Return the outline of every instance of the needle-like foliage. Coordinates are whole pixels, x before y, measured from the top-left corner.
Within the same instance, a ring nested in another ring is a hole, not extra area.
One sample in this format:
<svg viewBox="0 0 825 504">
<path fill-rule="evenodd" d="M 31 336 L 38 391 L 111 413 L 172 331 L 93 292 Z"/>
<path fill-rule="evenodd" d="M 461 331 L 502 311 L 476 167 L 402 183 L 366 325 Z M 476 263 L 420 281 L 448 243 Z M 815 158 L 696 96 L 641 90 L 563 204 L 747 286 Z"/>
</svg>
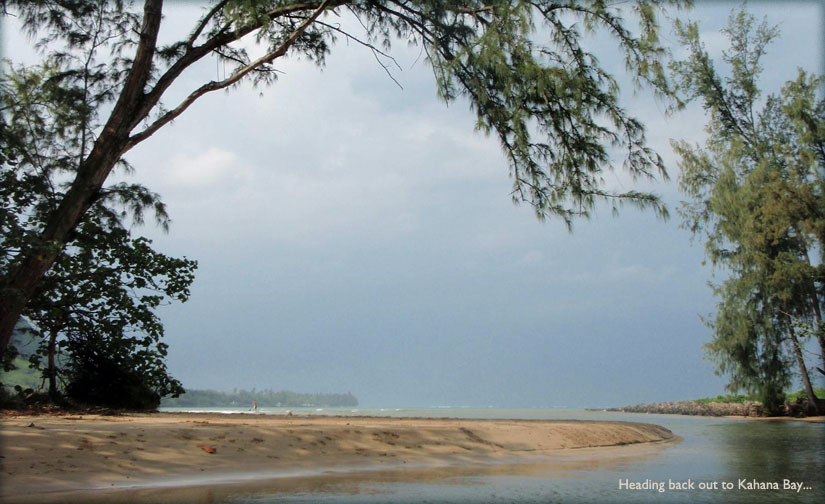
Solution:
<svg viewBox="0 0 825 504">
<path fill-rule="evenodd" d="M 730 377 L 729 388 L 759 393 L 769 410 L 778 410 L 794 369 L 804 382 L 811 404 L 817 403 L 809 377 L 805 354 L 805 340 L 814 335 L 820 348 L 819 361 L 825 359 L 825 329 L 821 315 L 825 307 L 825 274 L 823 241 L 825 228 L 825 101 L 822 96 L 824 80 L 799 70 L 797 78 L 786 83 L 779 93 L 763 97 L 758 82 L 762 70 L 761 58 L 779 31 L 765 23 L 758 24 L 744 9 L 734 12 L 725 31 L 731 45 L 722 57 L 729 71 L 720 75 L 701 43 L 697 24 L 676 24 L 682 42 L 689 51 L 689 57 L 672 65 L 687 99 L 700 99 L 708 113 L 707 140 L 703 146 L 674 141 L 674 149 L 681 158 L 680 186 L 688 198 L 682 210 L 686 227 L 705 240 L 706 255 L 712 264 L 723 269 L 727 278 L 713 287 L 719 300 L 717 313 L 707 321 L 714 334 L 706 349 L 721 373 Z"/>
</svg>

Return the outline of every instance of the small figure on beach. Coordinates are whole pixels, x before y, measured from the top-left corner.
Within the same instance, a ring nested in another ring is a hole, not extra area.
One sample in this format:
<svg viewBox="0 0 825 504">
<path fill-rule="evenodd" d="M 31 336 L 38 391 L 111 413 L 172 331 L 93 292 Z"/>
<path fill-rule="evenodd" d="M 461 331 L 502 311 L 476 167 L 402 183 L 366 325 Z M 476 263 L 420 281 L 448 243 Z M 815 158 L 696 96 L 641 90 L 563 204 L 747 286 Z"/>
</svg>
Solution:
<svg viewBox="0 0 825 504">
<path fill-rule="evenodd" d="M 253 400 L 252 405 L 251 411 L 256 412 L 258 411 L 258 405 L 256 400 Z"/>
</svg>

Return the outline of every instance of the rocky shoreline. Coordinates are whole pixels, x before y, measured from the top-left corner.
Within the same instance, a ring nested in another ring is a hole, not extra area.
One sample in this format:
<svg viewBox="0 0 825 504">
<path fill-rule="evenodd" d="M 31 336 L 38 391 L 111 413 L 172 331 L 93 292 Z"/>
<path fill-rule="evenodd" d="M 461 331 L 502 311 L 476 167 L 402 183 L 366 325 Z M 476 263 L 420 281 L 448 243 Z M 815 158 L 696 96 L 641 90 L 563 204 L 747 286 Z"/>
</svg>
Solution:
<svg viewBox="0 0 825 504">
<path fill-rule="evenodd" d="M 763 416 L 762 405 L 754 401 L 748 401 L 741 403 L 684 401 L 674 401 L 659 403 L 649 403 L 606 409 L 610 411 L 637 413 L 670 414 L 707 416 Z"/>
<path fill-rule="evenodd" d="M 656 413 L 666 415 L 690 415 L 713 416 L 762 416 L 762 404 L 749 401 L 742 403 L 736 403 L 685 401 L 672 401 L 660 403 L 640 404 L 618 408 L 608 408 L 607 411 L 620 411 L 626 413 Z"/>
<path fill-rule="evenodd" d="M 657 403 L 649 403 L 606 409 L 608 411 L 634 413 L 669 414 L 709 416 L 729 416 L 758 417 L 767 416 L 767 412 L 763 408 L 761 403 L 757 401 L 731 402 L 713 402 L 690 400 L 692 401 L 677 401 Z M 817 415 L 817 411 L 807 399 L 799 398 L 793 403 L 785 401 L 783 415 L 798 418 Z M 819 411 L 825 410 L 825 400 L 820 404 Z"/>
</svg>

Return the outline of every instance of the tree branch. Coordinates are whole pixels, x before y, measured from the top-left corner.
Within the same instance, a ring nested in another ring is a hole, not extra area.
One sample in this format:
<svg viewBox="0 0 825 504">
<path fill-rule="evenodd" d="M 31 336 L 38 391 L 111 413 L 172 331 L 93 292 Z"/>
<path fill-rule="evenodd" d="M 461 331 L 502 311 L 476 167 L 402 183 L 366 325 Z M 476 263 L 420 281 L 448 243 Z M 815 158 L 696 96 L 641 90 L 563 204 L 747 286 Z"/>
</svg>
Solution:
<svg viewBox="0 0 825 504">
<path fill-rule="evenodd" d="M 375 59 L 383 69 L 388 76 L 399 88 L 403 90 L 403 86 L 398 81 L 392 74 L 389 69 L 389 66 L 380 60 L 379 55 L 389 59 L 400 71 L 401 68 L 395 58 L 385 52 L 380 50 L 371 43 L 363 41 L 349 33 L 337 27 L 321 21 L 317 21 L 318 24 L 343 35 L 348 39 L 370 49 Z"/>
<path fill-rule="evenodd" d="M 129 132 L 132 124 L 124 131 L 124 121 L 132 116 L 125 113 L 131 109 L 144 97 L 143 92 L 151 74 L 152 62 L 155 53 L 158 34 L 162 16 L 162 0 L 147 0 L 144 9 L 144 15 L 140 33 L 139 43 L 136 55 L 119 98 L 114 107 L 109 120 L 104 127 L 102 136 L 109 136 L 104 133 L 114 134 L 116 138 Z"/>
<path fill-rule="evenodd" d="M 191 49 L 193 45 L 209 22 L 219 11 L 225 7 L 229 0 L 221 0 L 201 19 L 197 27 L 194 29 L 186 43 L 186 46 Z"/>
<path fill-rule="evenodd" d="M 221 31 L 200 45 L 190 48 L 173 64 L 161 76 L 150 91 L 145 96 L 131 126 L 132 129 L 141 121 L 148 116 L 149 112 L 156 106 L 165 92 L 184 71 L 200 59 L 223 46 L 239 40 L 261 27 L 263 22 L 256 22 L 230 31 Z M 271 20 L 286 15 L 306 10 L 317 11 L 320 5 L 324 5 L 324 8 L 333 8 L 350 2 L 352 0 L 328 0 L 321 3 L 298 3 L 278 7 L 267 12 L 265 16 Z M 129 149 L 135 144 L 130 142 Z M 193 34 L 199 29 L 197 27 Z"/>
<path fill-rule="evenodd" d="M 143 130 L 130 137 L 125 149 L 124 153 L 153 134 L 159 129 L 177 117 L 199 98 L 208 93 L 228 87 L 236 83 L 249 73 L 262 65 L 269 63 L 275 59 L 284 55 L 287 51 L 329 5 L 331 0 L 325 0 L 288 36 L 280 46 L 243 67 L 239 69 L 229 77 L 220 81 L 212 81 L 202 86 L 193 92 L 176 107 L 165 114 Z"/>
</svg>

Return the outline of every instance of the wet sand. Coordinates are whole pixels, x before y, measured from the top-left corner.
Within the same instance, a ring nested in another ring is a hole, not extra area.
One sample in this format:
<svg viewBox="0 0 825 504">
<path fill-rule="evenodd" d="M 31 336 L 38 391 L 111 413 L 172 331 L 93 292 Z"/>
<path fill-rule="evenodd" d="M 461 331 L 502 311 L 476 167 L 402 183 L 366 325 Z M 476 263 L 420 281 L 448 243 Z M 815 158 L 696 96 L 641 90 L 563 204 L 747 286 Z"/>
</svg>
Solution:
<svg viewBox="0 0 825 504">
<path fill-rule="evenodd" d="M 276 478 L 287 493 L 291 485 L 328 484 L 344 473 L 351 477 L 367 471 L 374 475 L 403 469 L 408 476 L 417 470 L 422 478 L 437 466 L 440 472 L 485 466 L 485 470 L 503 471 L 507 466 L 556 463 L 575 464 L 583 455 L 590 463 L 601 454 L 637 456 L 655 444 L 679 439 L 666 429 L 653 424 L 622 422 L 438 419 L 358 417 L 286 417 L 244 414 L 229 415 L 215 414 L 159 413 L 116 416 L 12 416 L 0 420 L 0 479 L 0 502 L 30 502 L 71 500 L 106 502 L 125 492 L 146 502 L 167 502 L 173 489 L 208 489 L 205 499 L 220 487 L 231 490 L 239 485 L 246 489 Z"/>
</svg>

